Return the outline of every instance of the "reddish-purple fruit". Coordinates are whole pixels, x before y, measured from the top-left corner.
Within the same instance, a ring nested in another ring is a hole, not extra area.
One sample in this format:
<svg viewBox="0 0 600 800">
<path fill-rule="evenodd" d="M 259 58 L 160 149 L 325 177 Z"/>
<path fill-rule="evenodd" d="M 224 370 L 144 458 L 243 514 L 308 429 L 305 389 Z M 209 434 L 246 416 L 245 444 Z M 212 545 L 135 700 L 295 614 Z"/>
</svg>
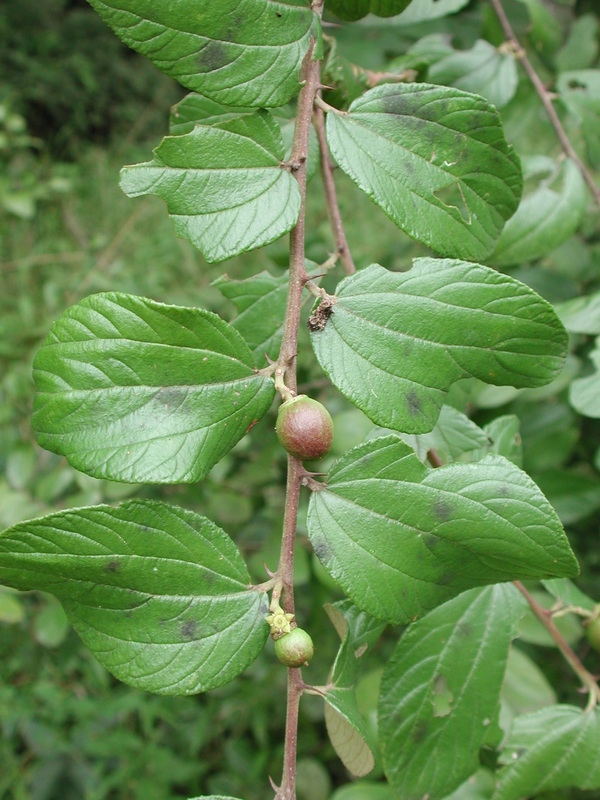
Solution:
<svg viewBox="0 0 600 800">
<path fill-rule="evenodd" d="M 299 668 L 308 664 L 312 658 L 314 653 L 314 646 L 311 637 L 307 632 L 297 626 L 290 632 L 277 639 L 274 644 L 276 654 L 280 662 L 289 667 Z"/>
<path fill-rule="evenodd" d="M 300 395 L 283 403 L 279 408 L 276 426 L 277 435 L 281 444 L 288 453 L 302 461 L 320 458 L 327 453 L 331 445 L 333 437 L 333 423 L 330 415 L 326 408 L 319 402 L 304 395 Z"/>
</svg>

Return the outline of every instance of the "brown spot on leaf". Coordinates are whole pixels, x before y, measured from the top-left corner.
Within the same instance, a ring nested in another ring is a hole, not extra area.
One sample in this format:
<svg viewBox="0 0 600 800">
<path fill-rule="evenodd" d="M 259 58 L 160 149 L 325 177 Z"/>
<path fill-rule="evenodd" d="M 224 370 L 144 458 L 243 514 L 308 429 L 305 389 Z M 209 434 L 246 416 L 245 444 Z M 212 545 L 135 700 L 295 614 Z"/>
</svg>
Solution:
<svg viewBox="0 0 600 800">
<path fill-rule="evenodd" d="M 447 521 L 451 517 L 452 513 L 452 509 L 451 505 L 446 502 L 443 498 L 438 498 L 433 505 L 432 511 L 435 518 L 441 521 Z"/>
<path fill-rule="evenodd" d="M 416 725 L 412 733 L 412 739 L 415 744 L 421 743 L 425 738 L 427 734 L 428 730 L 428 723 L 424 720 L 419 720 Z"/>
<path fill-rule="evenodd" d="M 112 559 L 105 564 L 104 569 L 107 572 L 112 573 L 116 573 L 120 571 L 122 566 L 120 562 L 116 559 Z"/>
<path fill-rule="evenodd" d="M 187 640 L 190 640 L 194 638 L 196 633 L 197 624 L 195 620 L 188 620 L 181 625 L 180 633 L 183 638 Z"/>
<path fill-rule="evenodd" d="M 409 413 L 413 416 L 415 416 L 421 413 L 422 405 L 421 400 L 418 394 L 413 390 L 408 393 L 406 397 L 406 401 Z"/>
<path fill-rule="evenodd" d="M 215 71 L 227 65 L 230 61 L 230 49 L 227 45 L 219 41 L 211 40 L 203 49 L 199 51 L 197 58 L 197 64 L 200 71 L 204 73 Z"/>
</svg>

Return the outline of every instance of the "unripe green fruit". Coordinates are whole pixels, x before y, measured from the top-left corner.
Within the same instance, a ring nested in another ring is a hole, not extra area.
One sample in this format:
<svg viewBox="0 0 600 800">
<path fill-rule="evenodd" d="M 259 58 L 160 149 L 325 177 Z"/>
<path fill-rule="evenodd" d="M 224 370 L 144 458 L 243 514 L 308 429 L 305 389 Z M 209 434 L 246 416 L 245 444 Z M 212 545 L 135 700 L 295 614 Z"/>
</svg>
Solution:
<svg viewBox="0 0 600 800">
<path fill-rule="evenodd" d="M 328 452 L 333 438 L 333 423 L 330 415 L 326 408 L 319 402 L 304 395 L 300 395 L 283 403 L 279 408 L 276 426 L 277 435 L 281 444 L 288 453 L 302 461 L 320 458 Z"/>
<path fill-rule="evenodd" d="M 293 667 L 298 668 L 309 663 L 313 656 L 314 652 L 314 646 L 311 637 L 307 632 L 297 626 L 289 633 L 285 634 L 274 642 L 275 652 L 279 660 L 288 667 Z"/>
<path fill-rule="evenodd" d="M 600 652 L 600 617 L 596 616 L 590 623 L 586 628 L 586 632 L 587 638 L 592 648 Z"/>
</svg>

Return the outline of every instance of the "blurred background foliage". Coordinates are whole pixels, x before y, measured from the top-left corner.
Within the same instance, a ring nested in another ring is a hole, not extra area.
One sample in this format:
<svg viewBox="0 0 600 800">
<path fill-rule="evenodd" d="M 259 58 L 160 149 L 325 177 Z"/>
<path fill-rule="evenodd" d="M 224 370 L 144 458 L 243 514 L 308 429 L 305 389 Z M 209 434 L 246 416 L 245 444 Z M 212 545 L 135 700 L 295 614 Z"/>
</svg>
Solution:
<svg viewBox="0 0 600 800">
<path fill-rule="evenodd" d="M 69 305 L 96 291 L 124 291 L 175 304 L 203 306 L 231 320 L 236 310 L 213 283 L 222 273 L 239 280 L 264 270 L 280 276 L 288 265 L 286 239 L 221 265 L 208 265 L 188 243 L 176 238 L 162 203 L 154 197 L 131 201 L 117 187 L 121 165 L 146 160 L 167 130 L 168 110 L 185 92 L 143 59 L 124 47 L 83 0 L 20 0 L 0 7 L 0 529 L 55 509 L 117 501 L 133 495 L 167 499 L 211 517 L 237 540 L 258 583 L 277 562 L 284 496 L 285 460 L 273 434 L 273 411 L 197 486 L 155 487 L 113 484 L 76 473 L 63 459 L 37 448 L 30 428 L 33 354 L 55 319 Z M 48 594 L 19 595 L 0 588 L 0 800 L 172 800 L 213 793 L 261 800 L 268 776 L 280 774 L 286 675 L 276 664 L 271 643 L 243 677 L 218 691 L 192 698 L 165 698 L 142 693 L 115 682 L 94 660 L 67 624 L 61 606 Z M 342 77 L 347 87 L 332 89 L 327 99 L 341 107 L 365 90 L 368 72 L 413 70 L 416 79 L 456 85 L 487 95 L 501 110 L 508 137 L 522 157 L 559 158 L 560 146 L 530 85 L 502 45 L 503 35 L 487 1 L 471 0 L 458 14 L 401 28 L 375 19 L 333 30 L 337 43 L 328 42 L 326 65 L 332 84 Z M 600 601 L 600 457 L 600 420 L 579 415 L 569 402 L 568 382 L 591 373 L 592 335 L 574 335 L 570 371 L 547 390 L 519 391 L 466 383 L 452 391 L 450 402 L 482 426 L 505 414 L 519 415 L 524 468 L 537 480 L 562 517 L 582 566 L 581 589 Z M 509 0 L 505 8 L 544 82 L 561 96 L 557 108 L 578 152 L 594 168 L 600 167 L 600 101 L 598 11 L 596 0 Z M 500 266 L 556 304 L 600 290 L 600 228 L 597 209 L 584 202 L 575 228 L 563 232 L 552 249 L 533 250 L 527 260 Z M 336 790 L 350 779 L 327 741 L 321 700 L 307 696 L 302 700 L 298 795 L 301 800 L 385 800 L 387 789 L 373 785 L 381 776 L 380 765 L 367 782 Z M 337 175 L 342 213 L 353 255 L 359 267 L 375 262 L 400 271 L 428 250 L 405 236 L 342 175 Z M 340 596 L 308 548 L 301 516 L 296 573 L 298 615 L 314 637 L 318 652 L 309 670 L 312 683 L 324 683 L 339 642 L 321 606 Z M 539 693 L 580 705 L 575 680 L 532 618 L 524 627 L 504 704 L 516 714 L 533 701 L 514 689 L 536 670 Z M 373 425 L 326 384 L 316 366 L 303 328 L 299 361 L 299 384 L 326 403 L 336 422 L 335 444 L 319 470 L 370 433 Z M 307 253 L 315 263 L 324 262 L 333 245 L 317 175 L 309 187 Z M 362 712 L 374 727 L 378 679 L 398 633 L 389 630 L 369 657 L 359 691 Z M 556 191 L 557 203 L 567 191 L 566 179 L 533 160 L 528 189 Z M 563 620 L 564 633 L 593 673 L 600 670 L 573 615 Z M 337 269 L 324 282 L 331 290 L 342 275 Z M 477 56 L 492 61 L 487 79 Z M 591 797 L 593 793 L 561 793 L 560 797 Z"/>
</svg>

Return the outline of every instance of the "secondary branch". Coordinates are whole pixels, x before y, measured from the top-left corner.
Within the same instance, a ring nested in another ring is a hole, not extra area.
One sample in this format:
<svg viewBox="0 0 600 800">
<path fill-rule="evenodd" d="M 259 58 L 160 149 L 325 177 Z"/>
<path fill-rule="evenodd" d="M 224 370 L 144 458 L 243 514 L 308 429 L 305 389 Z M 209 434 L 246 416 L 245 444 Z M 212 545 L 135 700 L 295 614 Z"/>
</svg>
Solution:
<svg viewBox="0 0 600 800">
<path fill-rule="evenodd" d="M 353 274 L 356 270 L 345 234 L 339 206 L 333 173 L 333 167 L 326 138 L 324 113 L 321 107 L 316 106 L 314 110 L 314 125 L 319 144 L 321 172 L 330 222 L 336 242 L 336 251 L 345 270 L 348 275 Z"/>
<path fill-rule="evenodd" d="M 600 688 L 595 678 L 584 666 L 578 657 L 566 641 L 556 626 L 549 611 L 541 606 L 531 595 L 520 581 L 513 581 L 514 585 L 526 599 L 532 611 L 553 638 L 562 654 L 589 693 L 590 697 L 588 708 L 593 708 L 600 699 Z"/>
<path fill-rule="evenodd" d="M 558 116 L 552 104 L 549 93 L 529 60 L 525 51 L 521 46 L 504 11 L 501 0 L 490 0 L 506 37 L 512 44 L 516 54 L 536 91 L 542 103 L 559 140 L 563 150 L 567 156 L 575 162 L 594 197 L 596 202 L 600 207 L 600 189 L 596 184 L 591 174 L 583 163 L 574 149 Z"/>
</svg>

